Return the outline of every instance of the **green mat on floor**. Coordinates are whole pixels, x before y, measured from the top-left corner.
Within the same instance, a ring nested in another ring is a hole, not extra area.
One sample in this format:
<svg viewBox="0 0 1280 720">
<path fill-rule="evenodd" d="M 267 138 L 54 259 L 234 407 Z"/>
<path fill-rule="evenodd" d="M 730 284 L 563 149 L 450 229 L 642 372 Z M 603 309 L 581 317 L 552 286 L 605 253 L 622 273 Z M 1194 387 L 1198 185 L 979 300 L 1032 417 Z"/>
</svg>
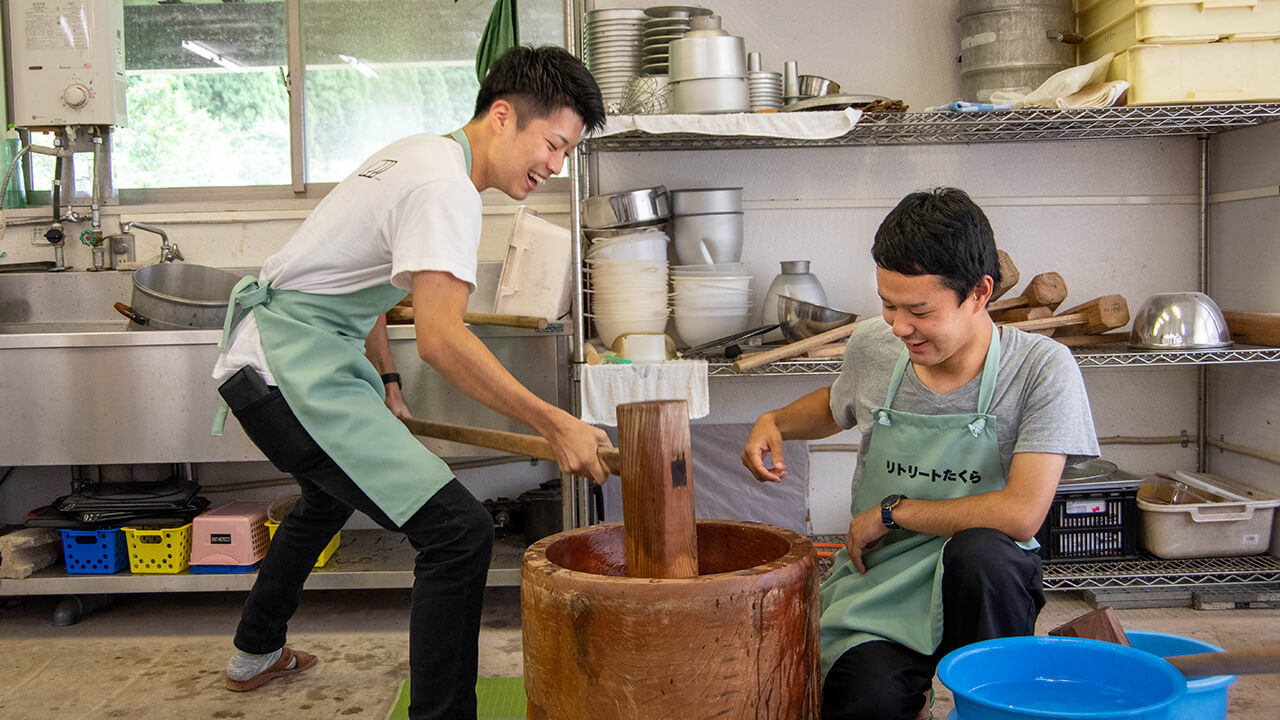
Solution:
<svg viewBox="0 0 1280 720">
<path fill-rule="evenodd" d="M 523 720 L 526 716 L 526 696 L 524 690 L 522 677 L 500 677 L 498 678 L 479 678 L 476 685 L 477 703 L 477 716 L 479 720 Z M 401 685 L 395 703 L 387 716 L 387 720 L 408 720 L 409 681 L 405 680 Z"/>
</svg>

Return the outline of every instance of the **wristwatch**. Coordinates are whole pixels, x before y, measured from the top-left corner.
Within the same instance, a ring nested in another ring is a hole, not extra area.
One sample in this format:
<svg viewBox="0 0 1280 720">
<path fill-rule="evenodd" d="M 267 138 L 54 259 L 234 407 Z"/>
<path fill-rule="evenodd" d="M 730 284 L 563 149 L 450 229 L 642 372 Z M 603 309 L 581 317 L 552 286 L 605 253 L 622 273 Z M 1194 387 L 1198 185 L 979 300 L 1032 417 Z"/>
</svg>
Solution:
<svg viewBox="0 0 1280 720">
<path fill-rule="evenodd" d="M 894 520 L 892 514 L 894 510 L 906 496 L 899 494 L 893 494 L 884 498 L 880 503 L 882 524 L 889 529 L 902 529 Z"/>
<path fill-rule="evenodd" d="M 384 384 L 395 383 L 402 386 L 401 376 L 398 373 L 393 372 L 380 375 Z"/>
</svg>

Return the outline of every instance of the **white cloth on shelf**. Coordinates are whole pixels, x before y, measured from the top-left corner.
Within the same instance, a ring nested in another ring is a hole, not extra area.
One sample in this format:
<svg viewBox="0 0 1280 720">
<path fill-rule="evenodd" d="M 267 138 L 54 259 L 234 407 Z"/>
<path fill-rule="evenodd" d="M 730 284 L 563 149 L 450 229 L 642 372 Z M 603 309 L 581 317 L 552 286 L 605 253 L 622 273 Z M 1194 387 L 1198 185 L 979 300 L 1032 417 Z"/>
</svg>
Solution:
<svg viewBox="0 0 1280 720">
<path fill-rule="evenodd" d="M 862 110 L 847 108 L 841 111 L 785 112 L 763 113 L 623 115 L 609 116 L 605 126 L 595 137 L 601 137 L 633 131 L 640 131 L 653 134 L 682 133 L 741 136 L 763 136 L 796 139 L 825 139 L 839 137 L 851 131 L 862 116 Z"/>
<path fill-rule="evenodd" d="M 1068 96 L 1057 98 L 1055 102 L 1057 108 L 1075 108 L 1108 107 L 1118 105 L 1130 87 L 1130 82 L 1120 80 L 1107 82 L 1091 84 Z"/>
<path fill-rule="evenodd" d="M 617 426 L 616 407 L 621 404 L 646 401 L 683 399 L 688 401 L 689 419 L 706 417 L 710 412 L 707 360 L 676 360 L 659 363 L 584 365 L 581 380 L 582 420 L 591 424 Z"/>
<path fill-rule="evenodd" d="M 1116 53 L 1107 53 L 1094 61 L 1062 70 L 1051 76 L 1032 92 L 1027 94 L 998 91 L 991 94 L 990 102 L 995 103 L 1011 102 L 1015 108 L 1060 107 L 1056 101 L 1060 98 L 1065 98 L 1092 84 L 1105 81 L 1109 66 Z"/>
</svg>

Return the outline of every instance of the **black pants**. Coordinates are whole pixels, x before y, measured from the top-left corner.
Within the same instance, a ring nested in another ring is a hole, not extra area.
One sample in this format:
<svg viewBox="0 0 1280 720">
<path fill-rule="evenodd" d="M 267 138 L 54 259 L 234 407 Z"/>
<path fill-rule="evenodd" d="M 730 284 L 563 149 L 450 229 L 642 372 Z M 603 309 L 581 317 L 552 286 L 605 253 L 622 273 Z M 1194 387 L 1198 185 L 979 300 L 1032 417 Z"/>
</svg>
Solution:
<svg viewBox="0 0 1280 720">
<path fill-rule="evenodd" d="M 990 528 L 975 528 L 959 532 L 950 539 L 943 552 L 944 573 L 942 586 L 944 615 L 943 638 L 935 654 L 923 655 L 891 641 L 872 641 L 855 646 L 841 656 L 828 673 L 823 686 L 822 720 L 913 720 L 922 708 L 925 693 L 929 691 L 938 662 L 950 651 L 986 639 L 1034 634 L 1036 618 L 1045 601 L 1042 588 L 1042 565 L 1037 553 L 1020 548 L 1009 536 Z"/>
<path fill-rule="evenodd" d="M 280 471 L 292 474 L 298 484 L 302 496 L 277 530 L 246 603 L 233 644 L 242 651 L 259 654 L 276 651 L 285 644 L 287 623 L 298 607 L 303 585 L 321 551 L 357 508 L 383 527 L 403 533 L 417 553 L 411 604 L 410 635 L 411 716 L 414 720 L 476 718 L 477 644 L 483 597 L 492 552 L 493 522 L 486 509 L 454 478 L 401 526 L 390 520 L 311 438 L 276 388 L 267 394 L 245 406 L 231 408 L 247 434 Z"/>
</svg>

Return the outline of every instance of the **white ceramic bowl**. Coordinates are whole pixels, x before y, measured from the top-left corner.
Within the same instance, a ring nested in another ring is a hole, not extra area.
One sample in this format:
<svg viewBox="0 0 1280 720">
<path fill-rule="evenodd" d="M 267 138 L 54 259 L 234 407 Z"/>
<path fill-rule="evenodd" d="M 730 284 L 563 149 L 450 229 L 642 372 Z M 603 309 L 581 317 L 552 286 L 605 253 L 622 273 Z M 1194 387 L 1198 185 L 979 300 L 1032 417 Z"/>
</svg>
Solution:
<svg viewBox="0 0 1280 720">
<path fill-rule="evenodd" d="M 640 235 L 624 236 L 609 242 L 593 244 L 588 250 L 586 256 L 588 260 L 608 260 L 612 261 L 631 260 L 667 261 L 669 238 L 663 233 L 645 233 Z"/>
<path fill-rule="evenodd" d="M 737 314 L 720 315 L 698 314 L 674 315 L 674 326 L 682 341 L 688 346 L 693 346 L 748 329 L 749 313 L 744 312 Z"/>
<path fill-rule="evenodd" d="M 737 263 L 741 258 L 743 243 L 743 212 L 675 216 L 672 223 L 675 248 L 678 259 L 684 265 Z"/>
<path fill-rule="evenodd" d="M 606 347 L 611 347 L 618 336 L 623 334 L 634 333 L 656 334 L 664 332 L 668 321 L 667 316 L 663 315 L 637 319 L 619 319 L 597 316 L 592 319 L 600 339 Z"/>
</svg>

